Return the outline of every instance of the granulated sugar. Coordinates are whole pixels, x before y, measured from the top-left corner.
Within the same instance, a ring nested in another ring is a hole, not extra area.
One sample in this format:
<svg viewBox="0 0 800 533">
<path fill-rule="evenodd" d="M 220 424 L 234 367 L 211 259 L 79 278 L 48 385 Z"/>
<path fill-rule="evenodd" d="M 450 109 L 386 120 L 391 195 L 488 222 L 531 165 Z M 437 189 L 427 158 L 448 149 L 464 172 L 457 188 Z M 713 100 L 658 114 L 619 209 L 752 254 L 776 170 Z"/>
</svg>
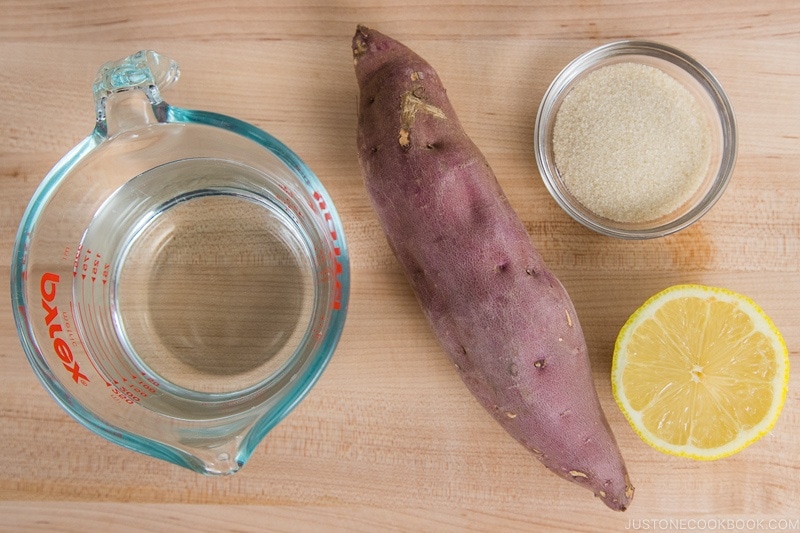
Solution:
<svg viewBox="0 0 800 533">
<path fill-rule="evenodd" d="M 577 84 L 565 98 L 556 116 L 553 137 L 555 163 L 567 188 L 585 206 L 596 214 L 619 222 L 634 223 L 656 219 L 680 207 L 699 187 L 707 171 L 711 155 L 709 127 L 695 98 L 676 80 L 658 68 L 636 63 L 616 63 L 597 69 Z"/>
</svg>

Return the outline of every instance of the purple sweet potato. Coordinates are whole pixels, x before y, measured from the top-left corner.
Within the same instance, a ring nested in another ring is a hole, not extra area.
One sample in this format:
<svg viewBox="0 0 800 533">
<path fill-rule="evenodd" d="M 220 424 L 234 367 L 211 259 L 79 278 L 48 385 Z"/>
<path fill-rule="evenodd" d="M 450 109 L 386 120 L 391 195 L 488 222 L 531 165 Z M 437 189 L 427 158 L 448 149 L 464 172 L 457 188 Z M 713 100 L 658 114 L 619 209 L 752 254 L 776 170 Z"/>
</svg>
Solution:
<svg viewBox="0 0 800 533">
<path fill-rule="evenodd" d="M 378 32 L 359 25 L 352 42 L 356 76 L 360 88 L 357 145 L 367 191 L 391 247 L 407 277 L 432 328 L 467 387 L 491 415 L 551 471 L 590 490 L 613 510 L 626 510 L 634 493 L 620 451 L 603 413 L 593 383 L 585 340 L 571 298 L 534 248 L 524 226 L 508 202 L 484 156 L 464 132 L 435 70 L 411 49 Z"/>
</svg>

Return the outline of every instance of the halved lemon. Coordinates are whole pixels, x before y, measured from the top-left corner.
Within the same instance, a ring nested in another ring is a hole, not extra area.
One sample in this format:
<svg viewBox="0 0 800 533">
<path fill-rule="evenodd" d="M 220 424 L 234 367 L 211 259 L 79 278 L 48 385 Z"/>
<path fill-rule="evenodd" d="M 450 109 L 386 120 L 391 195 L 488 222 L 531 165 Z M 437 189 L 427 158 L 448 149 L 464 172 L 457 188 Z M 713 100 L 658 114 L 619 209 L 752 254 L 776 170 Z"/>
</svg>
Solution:
<svg viewBox="0 0 800 533">
<path fill-rule="evenodd" d="M 630 317 L 619 333 L 615 346 L 612 367 L 612 388 L 615 399 L 633 428 L 646 443 L 665 453 L 701 460 L 712 460 L 732 455 L 760 439 L 773 428 L 786 398 L 789 374 L 788 350 L 780 333 L 768 316 L 750 298 L 725 289 L 696 285 L 675 285 L 651 297 Z"/>
</svg>

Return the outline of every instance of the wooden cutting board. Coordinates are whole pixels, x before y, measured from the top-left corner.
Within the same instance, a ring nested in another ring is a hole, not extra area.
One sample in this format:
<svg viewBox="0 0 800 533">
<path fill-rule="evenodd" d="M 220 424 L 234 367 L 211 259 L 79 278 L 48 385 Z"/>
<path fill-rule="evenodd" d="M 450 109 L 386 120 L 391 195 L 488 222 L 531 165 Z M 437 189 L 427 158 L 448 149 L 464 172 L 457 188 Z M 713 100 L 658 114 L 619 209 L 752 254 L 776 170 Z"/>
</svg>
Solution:
<svg viewBox="0 0 800 533">
<path fill-rule="evenodd" d="M 269 131 L 296 151 L 322 179 L 344 221 L 352 270 L 348 321 L 337 352 L 313 392 L 263 441 L 241 473 L 212 479 L 120 448 L 92 434 L 65 414 L 39 385 L 18 343 L 10 305 L 0 306 L 0 439 L 6 451 L 0 458 L 0 531 L 81 531 L 113 525 L 121 531 L 589 531 L 722 529 L 800 528 L 800 322 L 800 24 L 800 5 L 793 1 L 505 2 L 361 3 L 194 1 L 119 3 L 18 1 L 0 2 L 0 192 L 0 272 L 8 276 L 13 238 L 26 203 L 49 168 L 93 128 L 92 80 L 99 65 L 142 48 L 152 48 L 180 62 L 183 78 L 163 96 L 172 104 L 233 115 Z M 637 488 L 633 506 L 624 514 L 612 513 L 587 492 L 556 478 L 503 432 L 469 395 L 436 343 L 386 243 L 365 195 L 355 151 L 356 89 L 349 43 L 357 23 L 367 24 L 406 42 L 436 67 L 468 133 L 483 150 L 536 246 L 572 295 L 589 344 L 596 386 Z M 645 242 L 620 241 L 594 234 L 575 223 L 552 201 L 539 177 L 531 143 L 537 107 L 550 81 L 573 57 L 599 44 L 622 38 L 649 38 L 681 48 L 711 68 L 730 95 L 739 124 L 739 155 L 734 177 L 723 198 L 701 222 L 677 235 Z M 631 430 L 611 397 L 609 374 L 614 338 L 629 314 L 649 296 L 667 286 L 684 281 L 723 286 L 751 296 L 773 319 L 786 338 L 792 364 L 789 395 L 780 421 L 767 437 L 736 456 L 707 464 L 666 456 L 647 447 Z"/>
</svg>

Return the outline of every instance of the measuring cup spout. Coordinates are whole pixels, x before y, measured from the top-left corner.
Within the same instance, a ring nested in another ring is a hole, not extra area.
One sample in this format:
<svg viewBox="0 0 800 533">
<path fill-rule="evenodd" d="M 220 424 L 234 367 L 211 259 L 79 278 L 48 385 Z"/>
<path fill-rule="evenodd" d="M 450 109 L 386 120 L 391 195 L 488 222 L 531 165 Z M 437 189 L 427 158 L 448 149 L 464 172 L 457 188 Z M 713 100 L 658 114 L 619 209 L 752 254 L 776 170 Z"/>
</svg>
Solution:
<svg viewBox="0 0 800 533">
<path fill-rule="evenodd" d="M 242 440 L 241 436 L 236 436 L 230 441 L 220 445 L 204 447 L 197 447 L 183 452 L 191 454 L 187 457 L 188 468 L 207 475 L 228 475 L 233 474 L 240 470 L 247 459 L 241 456 L 240 451 Z"/>
</svg>

